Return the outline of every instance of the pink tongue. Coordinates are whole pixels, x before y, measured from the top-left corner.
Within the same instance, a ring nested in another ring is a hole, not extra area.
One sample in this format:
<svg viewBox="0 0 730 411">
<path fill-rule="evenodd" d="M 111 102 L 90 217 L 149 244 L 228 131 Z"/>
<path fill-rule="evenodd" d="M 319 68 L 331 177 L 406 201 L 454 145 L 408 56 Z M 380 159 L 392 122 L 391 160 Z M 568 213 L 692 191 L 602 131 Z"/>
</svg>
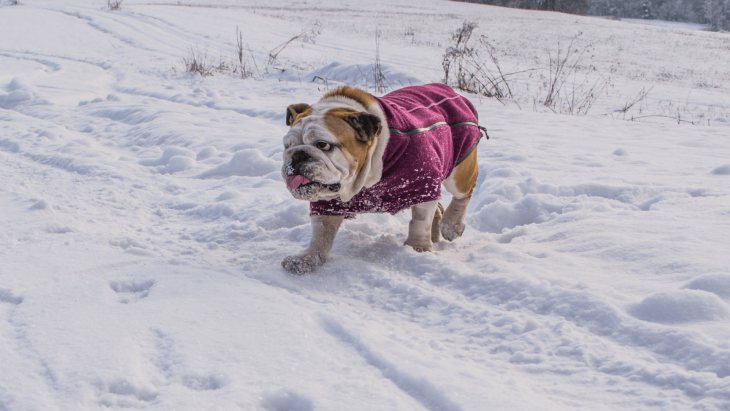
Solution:
<svg viewBox="0 0 730 411">
<path fill-rule="evenodd" d="M 287 177 L 286 182 L 287 185 L 289 189 L 295 189 L 301 185 L 311 182 L 308 179 L 300 175 L 294 175 L 296 176 L 291 176 Z"/>
</svg>

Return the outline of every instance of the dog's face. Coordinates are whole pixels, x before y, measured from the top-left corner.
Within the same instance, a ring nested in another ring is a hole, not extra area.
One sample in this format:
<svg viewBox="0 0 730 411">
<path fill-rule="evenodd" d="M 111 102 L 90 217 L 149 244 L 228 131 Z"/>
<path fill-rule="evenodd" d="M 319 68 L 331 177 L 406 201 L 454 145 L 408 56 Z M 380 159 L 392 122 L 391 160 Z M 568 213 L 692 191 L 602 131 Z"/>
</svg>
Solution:
<svg viewBox="0 0 730 411">
<path fill-rule="evenodd" d="M 298 104 L 287 107 L 286 122 L 291 128 L 283 139 L 284 147 L 282 174 L 292 195 L 296 198 L 309 201 L 327 200 L 342 197 L 347 201 L 353 194 L 349 194 L 360 174 L 369 170 L 363 170 L 363 166 L 369 162 L 376 138 L 382 130 L 380 119 L 376 116 L 336 102 L 326 101 L 315 104 L 314 108 L 306 104 Z"/>
</svg>

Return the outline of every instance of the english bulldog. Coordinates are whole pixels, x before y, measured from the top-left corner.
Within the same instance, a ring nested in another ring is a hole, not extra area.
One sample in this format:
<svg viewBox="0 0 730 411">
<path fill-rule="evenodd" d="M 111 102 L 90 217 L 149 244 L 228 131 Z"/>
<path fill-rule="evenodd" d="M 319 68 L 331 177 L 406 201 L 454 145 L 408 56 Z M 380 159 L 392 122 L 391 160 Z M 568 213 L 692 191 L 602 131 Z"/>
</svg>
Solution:
<svg viewBox="0 0 730 411">
<path fill-rule="evenodd" d="M 411 207 L 412 215 L 405 245 L 419 252 L 433 251 L 433 243 L 439 241 L 440 234 L 449 242 L 461 236 L 465 228 L 464 218 L 478 177 L 477 146 L 484 128 L 478 125 L 477 114 L 472 104 L 443 83 L 403 88 L 378 98 L 362 90 L 345 86 L 326 93 L 315 105 L 301 104 L 290 105 L 286 111 L 286 124 L 291 127 L 283 139 L 284 146 L 282 175 L 291 194 L 296 198 L 310 202 L 312 234 L 310 245 L 303 253 L 286 257 L 281 264 L 289 272 L 299 274 L 314 270 L 325 262 L 342 221 L 360 213 L 385 212 L 393 214 Z M 441 184 L 453 197 L 445 211 L 439 203 Z"/>
</svg>

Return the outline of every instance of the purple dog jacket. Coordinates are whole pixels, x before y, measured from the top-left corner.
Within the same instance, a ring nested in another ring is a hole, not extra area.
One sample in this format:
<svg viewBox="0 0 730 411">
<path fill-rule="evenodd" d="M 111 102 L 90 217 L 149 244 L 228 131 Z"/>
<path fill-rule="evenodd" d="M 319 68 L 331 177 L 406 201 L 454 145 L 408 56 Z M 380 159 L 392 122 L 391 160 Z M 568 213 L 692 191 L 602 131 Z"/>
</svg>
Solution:
<svg viewBox="0 0 730 411">
<path fill-rule="evenodd" d="M 358 213 L 378 212 L 397 213 L 414 205 L 440 199 L 441 183 L 452 173 L 453 169 L 471 153 L 481 137 L 476 111 L 470 102 L 457 94 L 448 86 L 441 84 L 406 87 L 390 93 L 377 100 L 386 118 L 391 135 L 383 155 L 383 167 L 381 181 L 368 188 L 364 188 L 347 202 L 337 199 L 310 203 L 310 215 L 341 215 L 351 219 Z"/>
</svg>

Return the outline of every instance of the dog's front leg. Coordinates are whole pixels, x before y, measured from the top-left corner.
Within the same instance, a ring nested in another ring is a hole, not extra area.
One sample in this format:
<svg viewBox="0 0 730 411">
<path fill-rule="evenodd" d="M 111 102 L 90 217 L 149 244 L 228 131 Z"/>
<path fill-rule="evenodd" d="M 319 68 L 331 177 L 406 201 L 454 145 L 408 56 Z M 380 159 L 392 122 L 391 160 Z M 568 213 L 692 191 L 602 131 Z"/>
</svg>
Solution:
<svg viewBox="0 0 730 411">
<path fill-rule="evenodd" d="M 433 246 L 431 229 L 435 212 L 438 206 L 438 200 L 434 201 L 418 204 L 411 207 L 412 214 L 412 218 L 409 224 L 409 228 L 408 237 L 403 245 L 411 246 L 416 252 L 424 252 L 426 251 L 433 252 Z"/>
<path fill-rule="evenodd" d="M 336 234 L 344 218 L 343 216 L 331 216 L 320 215 L 311 217 L 312 233 L 312 237 L 308 249 L 302 254 L 290 256 L 286 257 L 282 262 L 282 266 L 291 273 L 296 274 L 301 274 L 312 271 L 326 262 L 327 256 L 333 245 Z"/>
</svg>

